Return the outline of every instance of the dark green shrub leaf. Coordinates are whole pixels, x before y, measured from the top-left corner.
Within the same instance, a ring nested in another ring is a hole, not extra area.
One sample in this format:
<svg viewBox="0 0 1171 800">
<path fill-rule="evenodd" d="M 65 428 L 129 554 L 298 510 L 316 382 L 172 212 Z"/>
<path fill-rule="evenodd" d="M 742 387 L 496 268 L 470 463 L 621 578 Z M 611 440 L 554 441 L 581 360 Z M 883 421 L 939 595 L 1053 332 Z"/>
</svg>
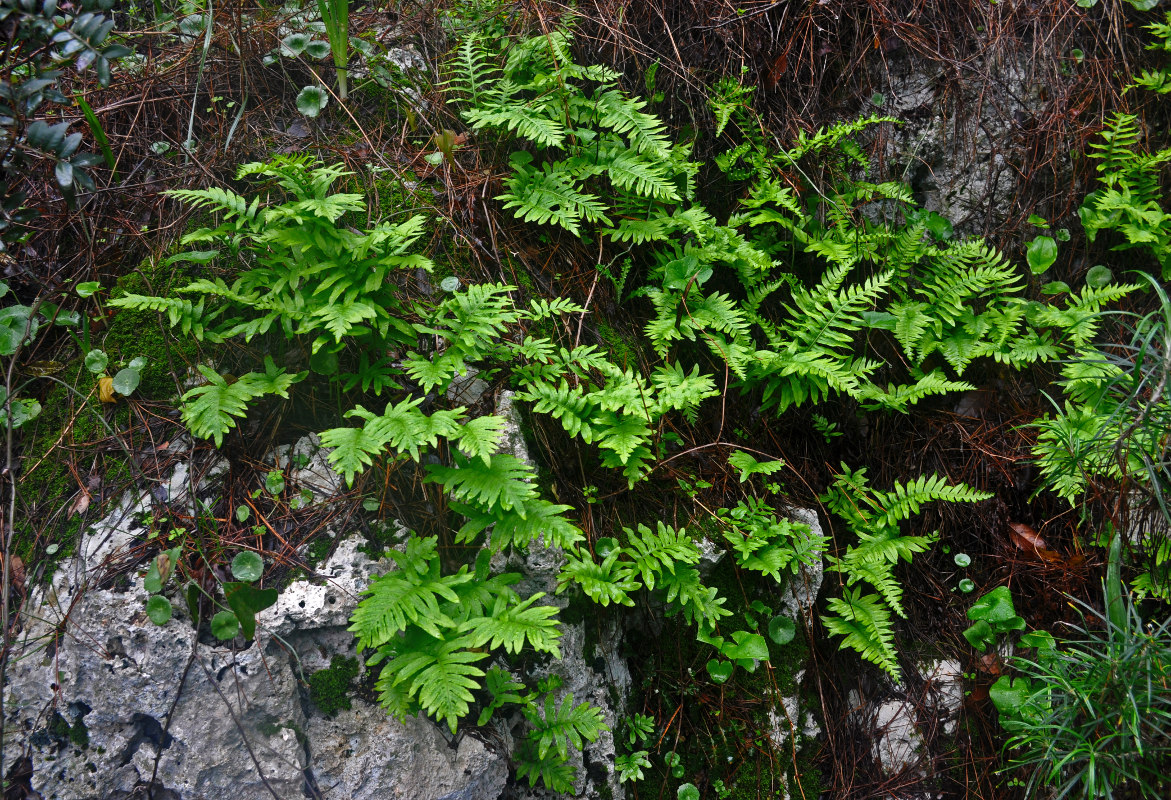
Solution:
<svg viewBox="0 0 1171 800">
<path fill-rule="evenodd" d="M 265 479 L 265 489 L 271 494 L 275 496 L 283 492 L 286 486 L 285 480 L 283 474 L 278 470 L 268 472 Z"/>
<path fill-rule="evenodd" d="M 1035 274 L 1044 273 L 1057 259 L 1057 244 L 1051 236 L 1038 236 L 1027 245 L 1027 260 L 1031 270 Z"/>
</svg>

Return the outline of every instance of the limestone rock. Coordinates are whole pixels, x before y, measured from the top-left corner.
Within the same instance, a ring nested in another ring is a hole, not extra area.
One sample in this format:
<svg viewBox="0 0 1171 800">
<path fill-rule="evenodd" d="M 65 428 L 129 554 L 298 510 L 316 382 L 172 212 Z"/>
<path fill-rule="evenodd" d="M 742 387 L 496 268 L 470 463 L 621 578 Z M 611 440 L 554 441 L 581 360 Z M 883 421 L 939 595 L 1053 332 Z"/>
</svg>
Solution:
<svg viewBox="0 0 1171 800">
<path fill-rule="evenodd" d="M 451 743 L 443 730 L 424 717 L 399 723 L 367 699 L 353 697 L 350 709 L 328 719 L 307 699 L 303 677 L 328 665 L 331 654 L 353 654 L 353 636 L 345 631 L 361 590 L 374 574 L 389 568 L 360 552 L 360 537 L 345 538 L 318 572 L 322 579 L 296 581 L 282 593 L 276 605 L 259 615 L 256 641 L 220 643 L 194 629 L 181 600 L 173 596 L 174 619 L 157 627 L 145 615 L 148 594 L 137 574 L 115 579 L 113 566 L 129 558 L 127 549 L 143 539 L 145 529 L 135 524 L 147 501 L 129 495 L 83 541 L 78 557 L 60 568 L 51 585 L 32 599 L 25 618 L 21 651 L 9 666 L 4 722 L 11 735 L 7 752 L 11 761 L 27 749 L 33 764 L 32 786 L 48 800 L 115 800 L 152 785 L 156 798 L 258 800 L 305 797 L 357 799 L 398 798 L 488 800 L 502 795 L 508 775 L 503 748 L 466 735 Z"/>
</svg>

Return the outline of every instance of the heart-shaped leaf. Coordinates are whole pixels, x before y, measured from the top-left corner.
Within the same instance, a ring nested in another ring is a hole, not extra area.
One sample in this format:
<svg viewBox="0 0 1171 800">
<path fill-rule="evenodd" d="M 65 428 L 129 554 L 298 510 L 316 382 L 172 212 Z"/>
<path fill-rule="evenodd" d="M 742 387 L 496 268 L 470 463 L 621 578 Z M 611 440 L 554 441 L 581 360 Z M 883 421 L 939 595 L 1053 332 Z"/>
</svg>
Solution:
<svg viewBox="0 0 1171 800">
<path fill-rule="evenodd" d="M 214 615 L 211 621 L 211 631 L 216 638 L 222 641 L 226 641 L 235 637 L 239 631 L 239 623 L 235 614 L 231 611 L 220 611 Z"/>
<path fill-rule="evenodd" d="M 224 584 L 225 597 L 240 624 L 241 630 L 246 639 L 254 639 L 256 624 L 255 614 L 275 604 L 278 598 L 278 594 L 276 588 L 258 589 L 246 583 L 228 582 Z"/>
<path fill-rule="evenodd" d="M 987 648 L 995 643 L 995 636 L 989 623 L 983 620 L 979 620 L 971 626 L 963 631 L 963 635 L 972 647 L 981 652 L 985 652 Z"/>
<path fill-rule="evenodd" d="M 730 662 L 722 662 L 716 659 L 711 659 L 706 663 L 706 668 L 711 679 L 714 683 L 721 684 L 725 683 L 731 676 L 735 666 Z"/>
<path fill-rule="evenodd" d="M 1034 687 L 1029 679 L 1022 677 L 1011 679 L 1006 675 L 1002 675 L 989 689 L 989 696 L 999 713 L 1015 716 L 1025 709 L 1035 691 Z"/>
<path fill-rule="evenodd" d="M 231 563 L 232 574 L 238 581 L 251 582 L 258 580 L 263 572 L 263 562 L 259 555 L 250 551 L 245 551 L 237 554 Z"/>
<path fill-rule="evenodd" d="M 785 616 L 776 616 L 770 621 L 768 629 L 770 639 L 778 645 L 786 645 L 794 639 L 796 631 L 796 626 L 794 620 Z"/>
<path fill-rule="evenodd" d="M 102 289 L 101 284 L 97 281 L 86 281 L 78 284 L 75 290 L 79 297 L 84 298 L 88 298 Z"/>
<path fill-rule="evenodd" d="M 173 611 L 171 604 L 167 598 L 161 595 L 155 594 L 148 601 L 146 605 L 146 612 L 149 619 L 157 626 L 162 626 L 171 619 Z"/>
<path fill-rule="evenodd" d="M 296 97 L 296 106 L 299 112 L 309 118 L 316 118 L 329 102 L 329 95 L 323 88 L 316 86 L 305 86 Z"/>
</svg>

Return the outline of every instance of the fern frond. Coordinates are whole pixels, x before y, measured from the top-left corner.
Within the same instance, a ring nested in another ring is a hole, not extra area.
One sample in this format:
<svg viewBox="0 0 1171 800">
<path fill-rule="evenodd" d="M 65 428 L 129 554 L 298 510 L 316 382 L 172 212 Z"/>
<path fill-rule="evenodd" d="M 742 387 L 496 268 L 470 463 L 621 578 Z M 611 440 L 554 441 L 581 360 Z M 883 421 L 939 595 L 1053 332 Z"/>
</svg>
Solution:
<svg viewBox="0 0 1171 800">
<path fill-rule="evenodd" d="M 823 623 L 831 635 L 843 636 L 842 646 L 856 650 L 862 658 L 875 664 L 897 680 L 901 675 L 893 643 L 894 633 L 889 612 L 879 596 L 871 594 L 862 595 L 860 589 L 845 588 L 842 598 L 829 598 L 826 605 L 830 614 L 821 617 Z"/>
<path fill-rule="evenodd" d="M 577 555 L 571 554 L 557 578 L 557 594 L 561 593 L 571 585 L 576 584 L 594 602 L 604 607 L 612 603 L 634 607 L 634 600 L 628 595 L 642 587 L 635 577 L 635 570 L 628 565 L 618 561 L 622 551 L 616 548 L 600 563 L 594 561 L 588 552 Z"/>
<path fill-rule="evenodd" d="M 488 465 L 479 459 L 468 461 L 457 459 L 457 466 L 428 465 L 425 482 L 441 483 L 448 495 L 457 500 L 476 504 L 484 508 L 497 507 L 523 516 L 526 502 L 537 495 L 532 483 L 533 471 L 526 463 L 509 454 L 497 454 Z"/>
<path fill-rule="evenodd" d="M 246 415 L 249 402 L 261 396 L 271 394 L 288 400 L 288 388 L 307 377 L 307 372 L 289 374 L 282 368 L 278 370 L 270 356 L 265 356 L 265 373 L 249 372 L 232 383 L 204 365 L 198 365 L 199 370 L 209 383 L 189 389 L 183 396 L 182 420 L 195 436 L 202 438 L 213 438 L 217 448 L 222 446 L 223 436 L 236 425 L 233 417 L 242 417 Z"/>
<path fill-rule="evenodd" d="M 876 526 L 892 526 L 918 513 L 922 504 L 934 501 L 957 502 L 978 502 L 991 498 L 992 493 L 976 490 L 962 483 L 949 484 L 945 478 L 935 475 L 919 477 L 905 484 L 896 481 L 891 491 L 874 493 L 874 504 L 883 512 L 876 519 Z"/>
<path fill-rule="evenodd" d="M 510 191 L 495 198 L 504 202 L 504 209 L 516 209 L 515 215 L 526 222 L 549 223 L 559 225 L 579 237 L 581 220 L 610 224 L 605 207 L 595 195 L 579 192 L 568 175 L 550 163 L 543 164 L 541 169 L 528 169 L 526 162 L 532 160 L 530 155 L 522 152 L 513 155 L 514 176 L 506 182 Z"/>
<path fill-rule="evenodd" d="M 624 552 L 630 556 L 633 564 L 647 589 L 655 589 L 656 577 L 665 572 L 673 572 L 677 564 L 693 564 L 699 561 L 700 552 L 684 529 L 674 530 L 658 520 L 657 533 L 652 531 L 645 525 L 640 523 L 635 531 L 624 527 L 629 543 Z"/>
<path fill-rule="evenodd" d="M 612 89 L 595 94 L 594 99 L 599 117 L 600 124 L 619 134 L 626 135 L 634 149 L 641 153 L 653 156 L 659 160 L 666 160 L 671 145 L 666 133 L 666 125 L 657 117 L 641 111 L 646 105 L 645 101 L 624 97 L 617 89 Z"/>
<path fill-rule="evenodd" d="M 506 652 L 516 654 L 520 652 L 526 641 L 534 650 L 552 654 L 555 659 L 562 658 L 556 641 L 561 635 L 556 617 L 559 610 L 555 605 L 533 605 L 544 596 L 544 592 L 537 592 L 522 602 L 510 605 L 506 599 L 499 597 L 489 615 L 474 617 L 463 624 L 458 631 L 468 634 L 471 647 L 482 647 L 486 645 L 491 649 L 503 646 Z"/>
<path fill-rule="evenodd" d="M 384 665 L 376 686 L 381 690 L 392 684 L 406 687 L 406 692 L 417 700 L 422 709 L 438 721 L 446 722 L 452 733 L 456 732 L 459 720 L 466 716 L 474 699 L 471 691 L 478 691 L 482 687 L 476 679 L 485 675 L 484 670 L 472 665 L 488 657 L 488 653 L 470 650 L 468 638 L 449 640 L 434 639 L 425 644 L 418 641 L 427 634 L 416 634 L 413 648 L 399 654 Z"/>
<path fill-rule="evenodd" d="M 567 759 L 570 746 L 579 751 L 585 742 L 595 742 L 602 731 L 608 730 L 600 710 L 584 702 L 574 707 L 572 693 L 567 693 L 558 706 L 551 693 L 546 696 L 543 708 L 535 704 L 525 709 L 525 716 L 533 730 L 532 736 L 537 742 L 538 757 L 543 759 L 551 752 L 555 752 L 563 759 Z"/>
</svg>

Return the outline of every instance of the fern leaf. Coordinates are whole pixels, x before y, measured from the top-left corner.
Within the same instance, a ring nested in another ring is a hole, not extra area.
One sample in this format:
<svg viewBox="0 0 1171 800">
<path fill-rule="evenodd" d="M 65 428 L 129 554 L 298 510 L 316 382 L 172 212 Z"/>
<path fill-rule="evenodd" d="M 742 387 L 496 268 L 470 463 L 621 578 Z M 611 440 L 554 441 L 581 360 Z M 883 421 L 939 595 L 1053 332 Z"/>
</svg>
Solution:
<svg viewBox="0 0 1171 800">
<path fill-rule="evenodd" d="M 600 710 L 584 702 L 574 707 L 572 693 L 567 693 L 558 706 L 550 692 L 546 697 L 543 707 L 534 705 L 525 709 L 525 715 L 533 729 L 533 735 L 537 741 L 538 757 L 543 759 L 551 752 L 556 752 L 561 759 L 567 759 L 570 746 L 580 751 L 585 741 L 595 742 L 602 731 L 608 730 Z"/>
<path fill-rule="evenodd" d="M 419 705 L 436 720 L 446 722 L 453 735 L 460 719 L 466 716 L 474 699 L 472 692 L 482 687 L 476 679 L 485 675 L 483 670 L 473 665 L 487 657 L 488 653 L 468 650 L 468 639 L 461 638 L 451 641 L 435 640 L 428 646 L 419 646 L 399 655 L 382 667 L 378 683 L 380 689 L 386 684 L 406 685 L 409 694 L 418 698 Z"/>
<path fill-rule="evenodd" d="M 499 416 L 489 415 L 473 419 L 460 426 L 458 437 L 458 446 L 461 451 L 470 458 L 480 458 L 486 465 L 491 466 L 492 454 L 497 451 L 504 434 L 507 422 Z"/>
<path fill-rule="evenodd" d="M 843 636 L 842 646 L 854 649 L 866 660 L 877 665 L 898 681 L 901 675 L 893 643 L 894 633 L 889 612 L 878 595 L 862 595 L 860 589 L 845 588 L 842 598 L 829 598 L 826 603 L 831 615 L 823 615 L 821 619 L 827 630 L 833 635 Z"/>
<path fill-rule="evenodd" d="M 203 438 L 213 438 L 217 448 L 222 446 L 223 436 L 236 425 L 233 417 L 245 417 L 249 401 L 266 394 L 273 394 L 288 400 L 288 390 L 293 384 L 307 377 L 307 372 L 289 374 L 283 368 L 278 370 L 270 356 L 265 356 L 265 373 L 248 372 L 230 385 L 224 377 L 202 364 L 198 368 L 209 383 L 192 388 L 183 395 L 182 419 L 194 435 Z"/>
<path fill-rule="evenodd" d="M 508 180 L 507 185 L 510 191 L 495 198 L 504 202 L 504 209 L 516 209 L 515 215 L 525 221 L 541 224 L 552 223 L 560 226 L 580 237 L 580 224 L 582 220 L 597 223 L 610 224 L 605 207 L 595 195 L 579 192 L 574 186 L 570 177 L 551 163 L 545 163 L 540 170 L 530 169 L 525 166 L 532 159 L 529 154 L 521 152 L 513 156 L 514 176 Z"/>
<path fill-rule="evenodd" d="M 634 566 L 647 589 L 655 589 L 656 577 L 665 572 L 673 572 L 677 564 L 693 564 L 699 561 L 700 555 L 699 549 L 683 529 L 675 530 L 658 521 L 656 534 L 643 524 L 638 524 L 636 532 L 628 528 L 624 528 L 630 544 L 623 551 L 631 557 Z"/>
<path fill-rule="evenodd" d="M 559 609 L 552 605 L 533 605 L 544 596 L 544 592 L 537 592 L 518 604 L 511 605 L 503 598 L 499 598 L 490 616 L 482 616 L 469 620 L 459 630 L 468 634 L 472 647 L 482 647 L 486 644 L 491 650 L 503 646 L 507 653 L 518 654 L 527 641 L 537 652 L 551 653 L 556 660 L 562 658 L 556 641 L 561 635 L 556 618 Z"/>
<path fill-rule="evenodd" d="M 457 466 L 428 465 L 425 482 L 441 483 L 449 495 L 456 500 L 473 503 L 484 508 L 496 507 L 524 516 L 526 501 L 536 497 L 536 492 L 530 482 L 533 477 L 532 468 L 512 455 L 500 454 L 493 457 L 488 465 L 481 460 L 457 460 Z"/>
<path fill-rule="evenodd" d="M 588 552 L 581 555 L 570 555 L 566 564 L 558 575 L 557 582 L 557 594 L 561 593 L 572 584 L 578 585 L 591 600 L 606 608 L 611 603 L 634 607 L 634 601 L 628 594 L 642 587 L 634 578 L 635 572 L 631 567 L 618 561 L 621 551 L 617 549 L 612 552 L 600 563 L 593 561 Z"/>
</svg>

